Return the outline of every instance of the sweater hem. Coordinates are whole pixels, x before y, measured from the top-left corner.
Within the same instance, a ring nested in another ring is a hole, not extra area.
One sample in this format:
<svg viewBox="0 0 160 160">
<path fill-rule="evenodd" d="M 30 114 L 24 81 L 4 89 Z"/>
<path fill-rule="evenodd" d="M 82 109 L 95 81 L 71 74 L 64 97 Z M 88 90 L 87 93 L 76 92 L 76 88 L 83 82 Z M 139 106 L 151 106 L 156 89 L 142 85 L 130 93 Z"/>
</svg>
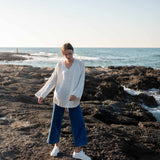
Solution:
<svg viewBox="0 0 160 160">
<path fill-rule="evenodd" d="M 65 108 L 76 108 L 79 104 L 80 106 L 80 102 L 76 104 L 73 106 L 67 106 L 69 105 L 65 106 L 67 105 L 62 105 L 57 102 L 53 100 L 53 105 L 54 103 L 60 107 Z"/>
</svg>

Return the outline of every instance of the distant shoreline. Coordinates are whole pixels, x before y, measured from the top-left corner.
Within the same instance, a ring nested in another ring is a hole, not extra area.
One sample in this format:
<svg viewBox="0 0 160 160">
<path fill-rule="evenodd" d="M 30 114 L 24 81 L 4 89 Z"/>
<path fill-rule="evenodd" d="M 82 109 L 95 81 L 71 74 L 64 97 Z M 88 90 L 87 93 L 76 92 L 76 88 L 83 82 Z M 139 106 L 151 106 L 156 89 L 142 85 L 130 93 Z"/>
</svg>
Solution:
<svg viewBox="0 0 160 160">
<path fill-rule="evenodd" d="M 21 61 L 26 60 L 28 59 L 22 56 L 24 55 L 30 56 L 30 54 L 28 53 L 24 53 L 10 52 L 0 52 L 0 61 Z"/>
</svg>

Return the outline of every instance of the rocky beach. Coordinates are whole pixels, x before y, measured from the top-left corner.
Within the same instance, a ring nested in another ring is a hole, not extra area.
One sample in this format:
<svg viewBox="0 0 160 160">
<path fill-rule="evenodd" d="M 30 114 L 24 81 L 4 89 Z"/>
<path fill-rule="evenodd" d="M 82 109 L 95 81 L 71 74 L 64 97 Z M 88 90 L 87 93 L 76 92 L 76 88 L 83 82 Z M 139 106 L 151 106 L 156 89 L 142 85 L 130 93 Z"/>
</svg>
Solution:
<svg viewBox="0 0 160 160">
<path fill-rule="evenodd" d="M 29 53 L 25 53 L 11 52 L 0 52 L 0 61 L 7 61 L 5 62 L 12 61 L 21 61 L 26 60 L 28 59 L 24 57 L 25 55 L 30 56 L 30 54 Z"/>
<path fill-rule="evenodd" d="M 157 108 L 158 104 L 154 97 L 142 93 L 138 95 L 130 95 L 124 90 L 123 86 L 136 90 L 145 90 L 153 88 L 159 89 L 160 85 L 160 70 L 149 67 L 139 66 L 110 66 L 106 69 L 101 67 L 86 67 L 86 73 L 85 86 L 81 102 L 81 106 L 86 126 L 88 139 L 88 146 L 84 147 L 84 151 L 94 160 L 160 160 L 160 124 L 153 115 L 149 111 L 142 107 L 142 104 L 152 108 Z M 43 105 L 37 104 L 37 99 L 34 95 L 44 84 L 54 70 L 53 68 L 47 68 L 27 66 L 11 65 L 0 65 L 0 159 L 3 160 L 60 160 L 72 160 L 72 154 L 74 145 L 69 118 L 67 110 L 65 112 L 62 124 L 62 129 L 60 143 L 60 152 L 58 157 L 51 157 L 50 154 L 53 146 L 46 143 L 51 121 L 53 102 L 52 104 L 53 91 L 46 98 Z M 0 60 L 7 61 L 14 58 L 14 60 L 23 60 L 23 53 L 21 53 L 22 56 L 0 53 Z"/>
</svg>

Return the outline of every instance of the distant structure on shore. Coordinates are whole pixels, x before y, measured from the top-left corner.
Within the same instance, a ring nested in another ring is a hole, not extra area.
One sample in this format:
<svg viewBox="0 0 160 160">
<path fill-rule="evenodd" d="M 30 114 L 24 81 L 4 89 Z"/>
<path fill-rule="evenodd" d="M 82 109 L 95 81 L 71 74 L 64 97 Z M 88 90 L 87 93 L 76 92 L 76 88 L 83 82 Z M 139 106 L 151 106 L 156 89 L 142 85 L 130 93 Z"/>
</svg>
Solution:
<svg viewBox="0 0 160 160">
<path fill-rule="evenodd" d="M 16 48 L 16 53 L 18 53 L 18 48 Z"/>
</svg>

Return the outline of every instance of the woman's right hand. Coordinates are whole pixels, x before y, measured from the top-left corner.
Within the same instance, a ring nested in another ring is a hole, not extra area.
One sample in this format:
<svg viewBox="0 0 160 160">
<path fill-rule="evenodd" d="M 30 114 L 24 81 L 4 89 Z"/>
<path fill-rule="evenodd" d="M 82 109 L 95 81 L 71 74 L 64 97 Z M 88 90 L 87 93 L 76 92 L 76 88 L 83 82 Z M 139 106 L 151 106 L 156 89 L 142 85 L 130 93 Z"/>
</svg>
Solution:
<svg viewBox="0 0 160 160">
<path fill-rule="evenodd" d="M 38 97 L 38 102 L 39 104 L 43 104 L 42 100 L 43 102 L 43 98 L 41 96 L 39 99 Z"/>
</svg>

